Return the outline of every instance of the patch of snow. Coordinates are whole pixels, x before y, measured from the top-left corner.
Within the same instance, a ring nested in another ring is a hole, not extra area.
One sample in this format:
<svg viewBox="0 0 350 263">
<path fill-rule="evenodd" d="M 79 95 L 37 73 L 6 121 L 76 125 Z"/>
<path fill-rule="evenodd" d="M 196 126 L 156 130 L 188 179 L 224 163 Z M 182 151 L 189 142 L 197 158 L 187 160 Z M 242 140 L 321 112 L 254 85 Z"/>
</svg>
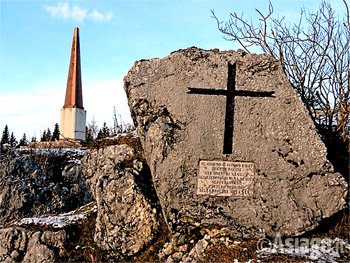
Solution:
<svg viewBox="0 0 350 263">
<path fill-rule="evenodd" d="M 121 137 L 130 136 L 130 134 L 132 138 L 137 138 L 139 137 L 136 131 L 137 130 L 132 130 L 134 131 L 123 133 L 117 134 L 117 138 Z"/>
<path fill-rule="evenodd" d="M 72 159 L 68 161 L 68 163 L 72 163 L 76 165 L 81 165 L 81 160 L 73 159 Z"/>
<path fill-rule="evenodd" d="M 86 219 L 86 215 L 82 214 L 76 214 L 78 215 L 62 216 L 51 216 L 39 218 L 40 217 L 25 218 L 21 219 L 16 225 L 20 226 L 33 224 L 38 225 L 42 225 L 51 226 L 54 228 L 63 228 L 67 226 L 83 219 Z"/>
<path fill-rule="evenodd" d="M 38 154 L 48 154 L 56 156 L 61 156 L 69 152 L 80 156 L 84 155 L 86 149 L 84 148 L 28 148 L 23 148 L 25 147 L 17 149 L 15 150 L 21 152 L 26 152 Z"/>
<path fill-rule="evenodd" d="M 88 204 L 77 209 L 82 212 L 77 213 L 77 210 L 55 216 L 39 217 L 24 218 L 19 221 L 14 223 L 16 226 L 33 225 L 31 224 L 37 225 L 50 226 L 54 228 L 63 228 L 67 226 L 78 222 L 79 221 L 87 219 L 89 213 L 98 211 L 97 210 L 97 206 L 95 205 L 91 208 L 90 209 L 91 203 Z"/>
</svg>

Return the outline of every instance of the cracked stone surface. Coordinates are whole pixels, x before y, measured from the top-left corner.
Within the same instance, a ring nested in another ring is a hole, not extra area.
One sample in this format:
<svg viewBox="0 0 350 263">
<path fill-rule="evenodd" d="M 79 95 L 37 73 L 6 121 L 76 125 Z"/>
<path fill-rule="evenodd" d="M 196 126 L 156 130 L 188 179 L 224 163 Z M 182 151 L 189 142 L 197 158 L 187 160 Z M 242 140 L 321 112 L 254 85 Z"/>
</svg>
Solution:
<svg viewBox="0 0 350 263">
<path fill-rule="evenodd" d="M 20 255 L 24 254 L 25 250 L 26 251 L 28 239 L 24 230 L 25 229 L 17 228 L 7 228 L 3 229 L 0 229 L 0 261 L 3 262 L 15 262 L 20 260 Z"/>
<path fill-rule="evenodd" d="M 134 157 L 134 149 L 127 145 L 116 145 L 97 150 L 89 150 L 85 155 L 82 161 L 85 173 L 91 186 L 97 205 L 97 214 L 94 241 L 99 248 L 105 251 L 108 259 L 119 260 L 125 259 L 135 254 L 143 249 L 153 241 L 157 235 L 159 210 L 154 202 L 154 197 L 151 192 L 152 185 L 146 179 L 151 176 L 143 162 Z"/>
<path fill-rule="evenodd" d="M 284 236 L 301 234 L 316 227 L 322 219 L 330 216 L 344 207 L 347 185 L 343 177 L 333 169 L 326 157 L 326 148 L 318 136 L 313 123 L 300 100 L 284 75 L 277 61 L 266 55 L 247 54 L 242 51 L 233 51 L 203 50 L 196 48 L 175 51 L 165 58 L 136 61 L 124 79 L 124 85 L 133 119 L 143 147 L 145 156 L 150 167 L 155 188 L 168 226 L 171 231 L 186 234 L 203 228 L 226 232 L 229 236 L 251 238 L 267 235 L 272 237 L 278 233 Z M 247 197 L 196 195 L 199 160 L 217 160 L 253 162 L 255 167 L 254 171 L 253 194 Z M 252 97 L 236 96 L 234 102 L 234 119 L 233 154 L 222 154 L 223 143 L 226 101 L 225 96 L 214 96 L 187 94 L 188 87 L 226 89 L 227 83 L 227 63 L 237 63 L 236 86 L 238 90 L 274 92 L 274 97 Z"/>
<path fill-rule="evenodd" d="M 0 229 L 0 258 L 1 262 L 55 262 L 55 255 L 54 250 L 58 251 L 58 255 L 63 255 L 65 251 L 66 233 L 64 229 L 56 232 L 50 231 L 34 231 L 34 232 L 24 228 L 12 227 Z"/>
<path fill-rule="evenodd" d="M 82 156 L 73 152 L 67 152 L 59 154 L 55 154 L 54 149 L 46 153 L 28 154 L 9 153 L 5 155 L 1 155 L 0 162 L 0 225 L 13 220 L 17 220 L 26 217 L 38 216 L 52 213 L 54 214 L 71 211 L 82 205 L 88 203 L 91 199 L 78 161 Z"/>
<path fill-rule="evenodd" d="M 39 262 L 37 261 L 44 262 L 53 262 L 54 260 L 54 253 L 52 249 L 51 249 L 47 246 L 41 243 L 41 239 L 42 233 L 40 232 L 35 232 L 31 237 L 28 243 L 28 247 L 27 252 L 24 258 L 23 259 L 24 262 Z"/>
</svg>

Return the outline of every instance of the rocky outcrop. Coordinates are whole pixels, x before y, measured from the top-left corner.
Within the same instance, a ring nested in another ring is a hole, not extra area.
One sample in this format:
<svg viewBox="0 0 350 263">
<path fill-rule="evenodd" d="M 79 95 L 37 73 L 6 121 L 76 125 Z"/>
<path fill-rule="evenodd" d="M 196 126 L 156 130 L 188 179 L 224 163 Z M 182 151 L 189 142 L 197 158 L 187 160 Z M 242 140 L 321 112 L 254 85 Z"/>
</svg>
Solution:
<svg viewBox="0 0 350 263">
<path fill-rule="evenodd" d="M 0 258 L 7 261 L 45 262 L 62 261 L 112 261 L 129 260 L 139 257 L 155 243 L 159 241 L 159 231 L 164 224 L 159 203 L 154 190 L 149 169 L 143 157 L 139 140 L 131 134 L 110 140 L 95 145 L 96 147 L 78 154 L 76 150 L 62 153 L 62 149 L 51 150 L 47 152 L 43 149 L 37 149 L 36 153 L 23 149 L 19 152 L 2 156 L 2 171 L 4 175 L 0 181 L 0 185 L 10 186 L 8 192 L 4 186 L 1 193 L 6 197 L 1 204 L 7 216 L 2 217 L 4 227 L 0 232 Z M 52 191 L 51 198 L 43 198 L 45 191 Z M 27 208 L 29 212 L 23 213 L 21 209 L 17 210 L 14 207 Z M 95 200 L 95 202 L 82 206 L 87 200 Z M 23 198 L 23 193 L 30 193 L 27 199 Z M 30 202 L 25 202 L 30 197 Z M 71 212 L 62 213 L 67 210 Z M 109 145 L 115 143 L 119 145 Z"/>
<path fill-rule="evenodd" d="M 81 172 L 79 160 L 83 154 L 82 150 L 46 149 L 37 149 L 36 151 L 23 153 L 19 152 L 10 152 L 1 156 L 0 169 L 0 224 L 26 217 L 36 216 L 48 214 L 54 214 L 71 211 L 91 201 L 91 197 Z"/>
<path fill-rule="evenodd" d="M 94 239 L 97 246 L 106 254 L 106 258 L 110 260 L 124 260 L 136 254 L 145 248 L 155 240 L 158 234 L 160 210 L 159 205 L 150 180 L 150 175 L 148 167 L 144 161 L 137 157 L 139 153 L 135 153 L 135 147 L 124 144 L 111 146 L 102 149 L 90 150 L 86 153 L 82 161 L 84 170 L 97 204 L 97 215 Z M 138 144 L 138 138 L 133 138 L 134 144 Z"/>
<path fill-rule="evenodd" d="M 344 208 L 347 185 L 343 177 L 333 169 L 326 157 L 326 148 L 318 136 L 315 128 L 302 103 L 289 83 L 277 61 L 269 56 L 248 54 L 242 51 L 235 52 L 191 48 L 175 52 L 162 59 L 143 60 L 135 62 L 125 78 L 125 89 L 132 114 L 144 151 L 146 160 L 150 167 L 154 184 L 170 231 L 186 236 L 201 229 L 216 230 L 236 238 L 255 238 L 259 236 L 273 236 L 278 233 L 284 236 L 299 235 L 316 227 L 322 219 L 328 217 Z M 200 176 L 201 161 L 216 163 L 217 167 L 212 168 L 204 167 Z M 228 63 L 236 66 L 234 74 L 231 67 L 228 72 Z M 227 146 L 233 146 L 233 151 L 224 151 Z M 228 133 L 226 127 L 233 127 L 232 134 Z M 228 81 L 232 90 L 230 95 L 227 90 Z M 235 170 L 228 170 L 228 165 L 236 166 Z M 190 88 L 198 92 L 189 92 Z"/>
<path fill-rule="evenodd" d="M 92 246 L 91 239 L 88 238 L 93 234 L 88 226 L 92 224 L 96 217 L 96 207 L 94 202 L 80 208 L 73 212 L 62 214 L 55 216 L 28 218 L 24 218 L 18 221 L 14 222 L 6 228 L 0 229 L 0 258 L 1 262 L 45 262 L 66 261 L 79 260 L 84 261 L 93 259 L 96 255 L 86 248 Z"/>
<path fill-rule="evenodd" d="M 28 240 L 27 236 L 25 232 L 22 228 L 7 228 L 3 229 L 0 229 L 0 241 L 1 239 L 0 248 L 0 261 L 3 262 L 11 262 L 20 261 L 21 258 L 23 258 L 23 254 L 25 253 L 27 245 Z"/>
<path fill-rule="evenodd" d="M 82 251 L 71 256 L 74 246 L 84 244 L 80 239 L 83 233 L 92 233 L 86 226 L 86 222 L 94 221 L 96 213 L 93 208 L 94 204 L 86 206 L 83 205 L 91 201 L 91 194 L 81 171 L 80 160 L 84 153 L 82 149 L 26 148 L 15 151 L 10 150 L 1 156 L 0 171 L 0 223 L 2 227 L 0 231 L 0 261 L 11 262 L 42 262 L 69 261 L 75 257 L 84 260 L 89 260 L 81 256 L 84 252 Z M 75 212 L 68 212 L 74 210 Z"/>
</svg>

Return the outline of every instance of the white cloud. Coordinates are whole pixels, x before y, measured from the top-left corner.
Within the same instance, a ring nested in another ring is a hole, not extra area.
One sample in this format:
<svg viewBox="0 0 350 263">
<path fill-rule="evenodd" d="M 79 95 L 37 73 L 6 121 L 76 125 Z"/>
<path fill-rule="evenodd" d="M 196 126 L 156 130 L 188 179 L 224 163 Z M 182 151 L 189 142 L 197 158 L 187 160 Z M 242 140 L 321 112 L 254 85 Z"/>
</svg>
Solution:
<svg viewBox="0 0 350 263">
<path fill-rule="evenodd" d="M 97 22 L 102 21 L 107 21 L 111 20 L 112 16 L 112 12 L 106 13 L 107 14 L 102 14 L 95 10 L 94 11 L 89 13 L 88 16 L 90 19 Z"/>
<path fill-rule="evenodd" d="M 85 19 L 89 19 L 95 22 L 108 21 L 112 19 L 112 12 L 109 12 L 104 14 L 97 11 L 96 10 L 90 11 L 88 9 L 82 8 L 75 4 L 70 5 L 72 4 L 65 2 L 60 2 L 55 6 L 48 6 L 45 8 L 48 13 L 53 17 L 59 18 L 65 20 L 74 20 L 80 22 L 84 22 Z"/>
<path fill-rule="evenodd" d="M 0 103 L 0 133 L 6 124 L 9 126 L 10 132 L 13 132 L 19 141 L 25 131 L 28 138 L 34 136 L 39 138 L 41 133 L 48 128 L 53 129 L 55 123 L 60 123 L 60 110 L 63 106 L 65 93 L 65 79 L 61 83 L 53 84 L 44 84 L 16 93 L 11 93 L 1 90 Z M 100 128 L 105 120 L 109 126 L 112 126 L 113 120 L 113 107 L 116 108 L 117 117 L 121 116 L 122 121 L 126 123 L 132 123 L 126 96 L 123 87 L 123 81 L 118 79 L 102 80 L 95 80 L 83 79 L 83 99 L 84 107 L 87 112 L 87 122 L 90 122 L 94 118 Z"/>
</svg>

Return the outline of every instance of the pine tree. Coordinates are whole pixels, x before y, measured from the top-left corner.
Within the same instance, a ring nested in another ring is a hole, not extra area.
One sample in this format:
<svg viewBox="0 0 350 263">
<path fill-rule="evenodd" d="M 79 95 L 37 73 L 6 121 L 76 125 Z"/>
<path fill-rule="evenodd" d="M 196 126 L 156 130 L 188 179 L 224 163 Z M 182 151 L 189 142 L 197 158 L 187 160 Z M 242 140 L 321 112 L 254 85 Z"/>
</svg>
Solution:
<svg viewBox="0 0 350 263">
<path fill-rule="evenodd" d="M 59 138 L 60 132 L 58 123 L 56 123 L 55 126 L 52 136 L 52 140 L 54 141 L 55 140 L 59 140 Z"/>
<path fill-rule="evenodd" d="M 47 137 L 45 129 L 44 131 L 41 138 L 41 142 L 47 141 Z"/>
<path fill-rule="evenodd" d="M 37 142 L 37 140 L 36 136 L 33 136 L 31 140 L 31 142 Z"/>
<path fill-rule="evenodd" d="M 19 146 L 27 146 L 28 144 L 27 138 L 26 137 L 26 133 L 24 133 L 22 138 L 19 142 Z"/>
<path fill-rule="evenodd" d="M 86 142 L 89 143 L 93 141 L 94 140 L 93 131 L 90 127 L 89 129 L 86 125 Z"/>
<path fill-rule="evenodd" d="M 10 142 L 9 130 L 7 125 L 6 124 L 2 135 L 2 137 L 0 143 L 2 145 Z"/>
<path fill-rule="evenodd" d="M 98 140 L 104 138 L 104 136 L 102 130 L 103 129 L 100 129 L 96 138 Z"/>
<path fill-rule="evenodd" d="M 46 134 L 47 138 L 47 141 L 51 141 L 52 140 L 52 136 L 51 131 L 48 127 Z"/>
<path fill-rule="evenodd" d="M 109 136 L 110 136 L 110 130 L 107 126 L 106 122 L 104 122 L 103 126 L 100 130 L 98 134 L 97 139 L 100 139 L 105 138 Z"/>
<path fill-rule="evenodd" d="M 17 143 L 17 141 L 15 137 L 13 132 L 12 131 L 10 138 L 9 143 L 11 147 L 16 147 Z"/>
</svg>

